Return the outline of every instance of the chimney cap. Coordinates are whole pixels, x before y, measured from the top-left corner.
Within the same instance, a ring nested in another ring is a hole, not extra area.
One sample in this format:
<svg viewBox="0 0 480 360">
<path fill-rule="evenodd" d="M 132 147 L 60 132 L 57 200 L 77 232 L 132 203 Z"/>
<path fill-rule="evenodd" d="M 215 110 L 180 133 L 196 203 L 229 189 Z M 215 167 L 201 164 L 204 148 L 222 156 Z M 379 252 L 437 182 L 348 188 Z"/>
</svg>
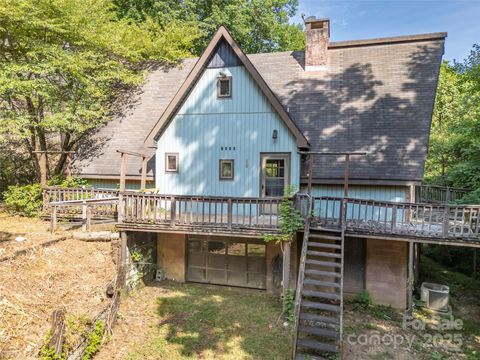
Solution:
<svg viewBox="0 0 480 360">
<path fill-rule="evenodd" d="M 317 19 L 316 16 L 308 16 L 304 21 L 305 23 L 322 22 L 330 22 L 330 19 L 328 18 L 321 18 Z"/>
</svg>

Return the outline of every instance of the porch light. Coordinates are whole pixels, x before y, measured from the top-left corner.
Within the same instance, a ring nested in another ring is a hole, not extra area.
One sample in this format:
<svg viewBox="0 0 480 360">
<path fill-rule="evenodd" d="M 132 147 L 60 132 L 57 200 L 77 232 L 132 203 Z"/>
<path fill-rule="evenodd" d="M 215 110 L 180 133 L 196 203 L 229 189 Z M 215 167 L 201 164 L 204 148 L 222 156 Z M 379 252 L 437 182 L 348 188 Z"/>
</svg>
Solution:
<svg viewBox="0 0 480 360">
<path fill-rule="evenodd" d="M 278 132 L 275 128 L 272 133 L 272 139 L 275 140 L 276 140 L 278 136 Z"/>
</svg>

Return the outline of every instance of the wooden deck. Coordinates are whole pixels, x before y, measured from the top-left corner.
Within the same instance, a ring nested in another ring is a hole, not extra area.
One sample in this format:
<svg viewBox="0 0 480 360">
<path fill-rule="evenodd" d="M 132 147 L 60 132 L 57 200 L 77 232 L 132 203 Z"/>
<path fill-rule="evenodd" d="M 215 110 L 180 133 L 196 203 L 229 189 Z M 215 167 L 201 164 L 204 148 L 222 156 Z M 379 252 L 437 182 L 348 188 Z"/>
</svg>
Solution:
<svg viewBox="0 0 480 360">
<path fill-rule="evenodd" d="M 147 231 L 234 234 L 246 236 L 257 236 L 278 231 L 279 221 L 278 211 L 281 198 L 247 198 L 163 195 L 130 191 L 120 192 L 113 190 L 85 189 L 66 189 L 50 188 L 45 190 L 44 198 L 56 204 L 66 202 L 67 206 L 57 208 L 57 216 L 62 217 L 62 209 L 70 214 L 75 213 L 82 214 L 82 205 L 74 206 L 71 201 L 90 199 L 105 199 L 119 197 L 118 204 L 92 204 L 92 215 L 117 217 L 117 225 L 120 229 L 134 231 Z M 344 226 L 346 235 L 404 239 L 422 242 L 460 242 L 474 246 L 480 245 L 480 206 L 444 204 L 420 204 L 331 197 L 311 197 L 305 194 L 297 194 L 294 198 L 295 204 L 305 218 L 312 212 L 311 227 L 338 228 Z"/>
</svg>

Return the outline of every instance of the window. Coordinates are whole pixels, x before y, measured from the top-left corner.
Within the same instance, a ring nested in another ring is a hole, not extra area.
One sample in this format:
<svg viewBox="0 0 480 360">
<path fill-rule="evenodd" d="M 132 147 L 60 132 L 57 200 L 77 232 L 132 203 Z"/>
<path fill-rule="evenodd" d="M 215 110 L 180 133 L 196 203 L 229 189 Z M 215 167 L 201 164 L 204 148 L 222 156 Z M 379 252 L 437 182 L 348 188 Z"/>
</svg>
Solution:
<svg viewBox="0 0 480 360">
<path fill-rule="evenodd" d="M 217 79 L 217 97 L 220 98 L 230 98 L 231 96 L 231 84 L 232 78 L 230 77 L 222 76 Z"/>
<path fill-rule="evenodd" d="M 165 171 L 171 173 L 178 172 L 179 160 L 178 161 L 179 158 L 178 153 L 166 153 L 165 156 Z"/>
<path fill-rule="evenodd" d="M 221 159 L 219 165 L 220 180 L 233 180 L 234 178 L 234 160 L 232 159 Z"/>
</svg>

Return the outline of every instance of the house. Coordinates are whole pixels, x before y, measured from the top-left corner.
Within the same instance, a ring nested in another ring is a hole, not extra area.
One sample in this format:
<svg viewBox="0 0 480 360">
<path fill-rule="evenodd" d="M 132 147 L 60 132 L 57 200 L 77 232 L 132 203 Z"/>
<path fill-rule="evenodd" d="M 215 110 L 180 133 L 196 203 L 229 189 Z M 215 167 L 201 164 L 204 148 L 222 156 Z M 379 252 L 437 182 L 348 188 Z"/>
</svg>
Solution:
<svg viewBox="0 0 480 360">
<path fill-rule="evenodd" d="M 155 188 L 154 195 L 129 193 L 123 195 L 123 214 L 119 227 L 128 243 L 155 248 L 157 267 L 164 270 L 166 277 L 175 280 L 229 285 L 278 291 L 282 279 L 281 251 L 278 245 L 264 243 L 261 234 L 278 224 L 278 199 L 288 185 L 293 185 L 302 193 L 311 192 L 315 217 L 327 223 L 339 220 L 344 192 L 344 154 L 365 152 L 366 156 L 352 156 L 349 163 L 348 198 L 353 202 L 346 205 L 344 219 L 354 219 L 351 224 L 391 224 L 392 231 L 402 224 L 412 223 L 414 211 L 404 204 L 414 202 L 414 187 L 422 182 L 437 82 L 446 33 L 439 33 L 337 42 L 330 42 L 330 23 L 328 19 L 309 18 L 306 22 L 306 50 L 246 55 L 223 26 L 219 29 L 200 58 L 185 59 L 177 66 L 150 70 L 144 85 L 116 117 L 95 135 L 75 162 L 78 175 L 89 180 L 96 187 L 117 187 L 123 167 L 128 189 L 139 189 L 141 162 L 135 157 L 125 157 L 122 165 L 117 150 L 142 153 L 147 159 L 147 188 Z M 409 240 L 400 236 L 346 232 L 334 235 L 319 230 L 316 235 L 309 231 L 312 245 L 331 249 L 311 254 L 343 261 L 336 267 L 341 268 L 343 293 L 354 293 L 367 289 L 377 302 L 401 308 L 408 306 Z M 300 233 L 292 244 L 291 269 L 294 278 L 308 272 L 308 264 L 321 266 L 322 262 L 301 254 L 304 234 Z M 328 283 L 334 289 L 336 277 L 327 280 L 310 280 L 311 285 Z M 324 238 L 324 244 L 315 244 L 314 238 Z M 329 300 L 339 299 L 337 295 L 325 295 Z"/>
</svg>

